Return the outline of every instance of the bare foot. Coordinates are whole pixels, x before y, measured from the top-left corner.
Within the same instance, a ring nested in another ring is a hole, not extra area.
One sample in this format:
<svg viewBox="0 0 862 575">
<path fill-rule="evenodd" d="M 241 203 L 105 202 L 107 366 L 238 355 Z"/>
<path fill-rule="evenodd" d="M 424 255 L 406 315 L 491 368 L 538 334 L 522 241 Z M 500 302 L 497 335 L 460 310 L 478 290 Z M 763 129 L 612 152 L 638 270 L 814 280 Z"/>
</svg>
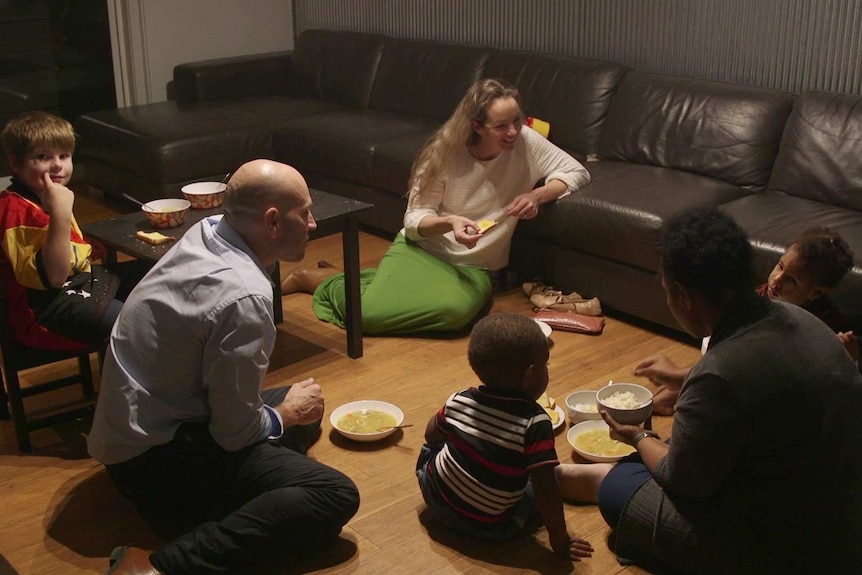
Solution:
<svg viewBox="0 0 862 575">
<path fill-rule="evenodd" d="M 566 500 L 582 503 L 597 503 L 597 494 L 600 486 L 607 473 L 613 468 L 613 464 L 605 463 L 593 463 L 589 464 L 561 464 L 554 468 L 561 496 Z"/>
<path fill-rule="evenodd" d="M 674 415 L 676 403 L 679 393 L 666 387 L 661 387 L 653 398 L 653 407 L 652 412 L 657 415 L 667 416 Z"/>
<path fill-rule="evenodd" d="M 326 279 L 340 272 L 337 268 L 331 267 L 310 268 L 304 267 L 298 267 L 293 270 L 285 277 L 281 280 L 281 291 L 282 295 L 287 295 L 293 293 L 304 293 L 313 294 L 317 287 Z"/>
</svg>

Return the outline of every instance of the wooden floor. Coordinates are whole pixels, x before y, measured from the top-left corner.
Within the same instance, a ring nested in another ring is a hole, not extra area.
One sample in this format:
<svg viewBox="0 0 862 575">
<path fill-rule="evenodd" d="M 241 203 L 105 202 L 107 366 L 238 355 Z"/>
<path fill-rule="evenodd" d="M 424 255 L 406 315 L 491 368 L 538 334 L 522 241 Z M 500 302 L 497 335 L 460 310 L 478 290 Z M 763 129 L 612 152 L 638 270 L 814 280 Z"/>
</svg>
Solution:
<svg viewBox="0 0 862 575">
<path fill-rule="evenodd" d="M 362 500 L 360 510 L 344 530 L 340 541 L 327 554 L 301 558 L 278 572 L 370 575 L 423 574 L 584 574 L 599 575 L 647 573 L 639 568 L 620 566 L 605 543 L 609 531 L 595 506 L 566 505 L 566 515 L 570 530 L 590 540 L 596 549 L 595 557 L 575 565 L 552 556 L 545 531 L 504 544 L 484 544 L 449 535 L 425 520 L 424 507 L 413 470 L 427 421 L 452 391 L 477 383 L 466 361 L 466 339 L 365 338 L 365 356 L 355 361 L 347 357 L 344 331 L 315 319 L 308 295 L 297 294 L 284 297 L 285 316 L 265 386 L 276 386 L 314 376 L 323 387 L 328 412 L 344 402 L 360 399 L 379 399 L 398 404 L 414 427 L 401 430 L 379 445 L 354 444 L 336 435 L 325 417 L 322 437 L 309 455 L 348 474 L 358 485 Z M 131 505 L 113 489 L 102 467 L 86 455 L 84 435 L 89 430 L 87 421 L 32 433 L 34 451 L 26 456 L 17 452 L 10 422 L 0 422 L 0 574 L 66 575 L 73 573 L 103 574 L 111 548 L 124 544 L 155 548 L 161 540 L 142 522 Z M 589 336 L 555 331 L 552 335 L 549 393 L 561 401 L 569 391 L 596 388 L 610 381 L 634 381 L 630 371 L 641 357 L 663 351 L 679 362 L 693 362 L 699 355 L 696 348 L 609 316 L 603 335 Z M 340 238 L 336 236 L 311 242 L 305 263 L 341 261 Z M 530 312 L 530 305 L 519 289 L 497 293 L 492 311 Z M 81 223 L 109 216 L 114 213 L 96 201 L 80 196 L 75 205 Z M 362 234 L 362 265 L 375 265 L 388 245 L 385 239 Z M 562 463 L 578 460 L 565 438 L 566 425 L 557 434 L 557 452 Z M 35 382 L 72 366 L 63 364 L 27 372 L 24 381 Z M 655 428 L 665 435 L 671 423 L 669 418 L 654 418 Z"/>
</svg>

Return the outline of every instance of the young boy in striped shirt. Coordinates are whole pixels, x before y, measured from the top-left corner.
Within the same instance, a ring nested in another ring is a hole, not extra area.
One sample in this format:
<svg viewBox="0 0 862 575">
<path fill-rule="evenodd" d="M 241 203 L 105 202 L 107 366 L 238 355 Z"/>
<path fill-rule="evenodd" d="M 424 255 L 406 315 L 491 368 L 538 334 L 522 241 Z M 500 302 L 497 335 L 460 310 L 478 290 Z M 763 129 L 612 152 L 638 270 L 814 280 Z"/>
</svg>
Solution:
<svg viewBox="0 0 862 575">
<path fill-rule="evenodd" d="M 583 478 L 576 468 L 590 467 L 583 465 L 560 465 L 556 455 L 554 434 L 550 418 L 535 400 L 547 389 L 549 348 L 547 340 L 537 324 L 525 316 L 508 313 L 496 313 L 483 318 L 474 326 L 468 348 L 469 363 L 483 384 L 453 393 L 427 424 L 424 444 L 417 465 L 417 475 L 426 505 L 438 520 L 448 528 L 484 539 L 507 539 L 537 526 L 537 519 L 546 526 L 553 551 L 574 561 L 591 556 L 593 549 L 589 541 L 569 535 L 563 511 L 563 495 L 582 499 L 583 487 L 589 488 L 588 500 L 595 501 L 592 491 L 603 474 L 595 470 L 597 483 L 576 486 Z"/>
</svg>

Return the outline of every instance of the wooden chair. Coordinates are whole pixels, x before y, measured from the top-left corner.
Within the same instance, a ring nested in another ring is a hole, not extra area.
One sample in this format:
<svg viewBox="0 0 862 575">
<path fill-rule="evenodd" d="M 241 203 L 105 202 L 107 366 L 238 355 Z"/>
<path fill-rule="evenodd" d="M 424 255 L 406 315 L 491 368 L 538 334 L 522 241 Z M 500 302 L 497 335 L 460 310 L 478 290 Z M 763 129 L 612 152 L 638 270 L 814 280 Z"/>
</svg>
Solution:
<svg viewBox="0 0 862 575">
<path fill-rule="evenodd" d="M 9 419 L 10 415 L 14 425 L 19 449 L 23 452 L 29 452 L 31 448 L 29 432 L 93 414 L 95 401 L 91 401 L 86 404 L 40 417 L 28 417 L 24 407 L 24 398 L 78 384 L 82 386 L 84 398 L 88 400 L 94 400 L 95 396 L 90 359 L 90 353 L 101 351 L 94 349 L 86 352 L 74 351 L 52 351 L 30 347 L 12 339 L 5 296 L 0 292 L 0 352 L 2 356 L 3 374 L 0 374 L 0 418 Z M 78 370 L 76 374 L 21 388 L 18 376 L 20 371 L 69 359 L 77 358 Z M 5 375 L 5 387 L 3 383 L 3 375 Z"/>
</svg>

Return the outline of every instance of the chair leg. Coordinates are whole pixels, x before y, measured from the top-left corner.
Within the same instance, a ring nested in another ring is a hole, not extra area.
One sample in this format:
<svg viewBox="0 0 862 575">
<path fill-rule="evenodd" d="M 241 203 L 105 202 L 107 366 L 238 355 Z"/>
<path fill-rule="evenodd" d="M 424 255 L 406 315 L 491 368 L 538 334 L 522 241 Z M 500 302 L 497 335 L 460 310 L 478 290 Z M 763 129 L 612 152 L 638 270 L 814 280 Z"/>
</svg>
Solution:
<svg viewBox="0 0 862 575">
<path fill-rule="evenodd" d="M 14 370 L 7 370 L 6 375 L 9 403 L 11 411 L 11 417 L 15 428 L 17 441 L 20 451 L 25 452 L 31 451 L 31 444 L 29 438 L 29 434 L 26 423 L 26 418 L 19 380 L 17 374 Z"/>
<path fill-rule="evenodd" d="M 79 370 L 83 392 L 86 399 L 92 399 L 95 395 L 92 372 L 89 353 L 83 355 L 79 355 L 77 359 L 78 360 Z"/>
</svg>

